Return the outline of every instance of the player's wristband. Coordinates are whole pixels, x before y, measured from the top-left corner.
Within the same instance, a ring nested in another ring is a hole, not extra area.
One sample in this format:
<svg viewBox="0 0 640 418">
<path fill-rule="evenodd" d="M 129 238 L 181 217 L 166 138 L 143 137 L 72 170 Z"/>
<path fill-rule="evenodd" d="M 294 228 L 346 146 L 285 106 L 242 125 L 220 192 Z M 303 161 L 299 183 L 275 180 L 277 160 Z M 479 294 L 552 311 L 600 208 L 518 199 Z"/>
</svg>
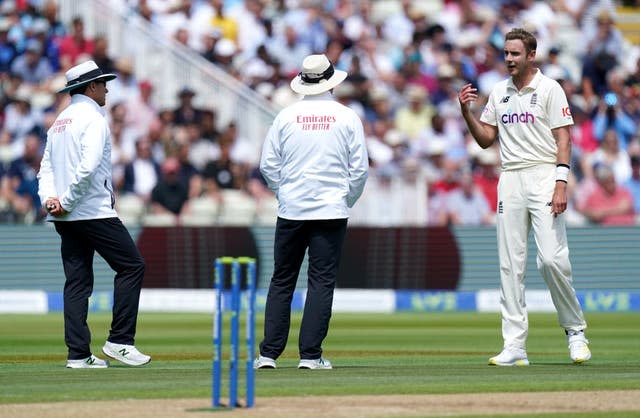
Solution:
<svg viewBox="0 0 640 418">
<path fill-rule="evenodd" d="M 565 183 L 567 183 L 570 169 L 570 166 L 566 164 L 557 164 L 556 169 L 556 181 L 561 181 Z"/>
</svg>

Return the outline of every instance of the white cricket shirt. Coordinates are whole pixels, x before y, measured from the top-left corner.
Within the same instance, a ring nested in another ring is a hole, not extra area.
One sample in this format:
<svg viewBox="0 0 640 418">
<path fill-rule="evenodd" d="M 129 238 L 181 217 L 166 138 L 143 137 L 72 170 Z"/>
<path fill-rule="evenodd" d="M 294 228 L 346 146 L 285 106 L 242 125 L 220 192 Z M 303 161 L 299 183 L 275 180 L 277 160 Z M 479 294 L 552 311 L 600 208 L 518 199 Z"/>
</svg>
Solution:
<svg viewBox="0 0 640 418">
<path fill-rule="evenodd" d="M 557 145 L 551 130 L 560 127 L 573 124 L 573 120 L 565 93 L 557 81 L 545 76 L 538 70 L 530 84 L 518 91 L 510 78 L 497 83 L 491 93 L 481 116 L 479 120 L 498 128 L 501 154 L 502 170 L 517 170 L 534 166 L 540 164 L 557 164 Z"/>
<path fill-rule="evenodd" d="M 109 127 L 103 111 L 96 102 L 87 96 L 77 94 L 72 97 L 70 105 L 62 111 L 48 131 L 46 145 L 39 174 L 39 195 L 43 204 L 49 197 L 59 197 L 62 207 L 69 213 L 61 217 L 54 217 L 48 214 L 47 220 L 70 221 L 117 217 L 114 207 L 115 201 L 111 179 L 111 143 Z"/>
<path fill-rule="evenodd" d="M 348 207 L 352 207 L 363 192 L 368 174 L 368 158 L 361 119 L 351 109 L 335 101 L 329 92 L 324 94 L 308 96 L 284 109 L 276 116 L 264 142 L 261 156 L 260 169 L 270 189 L 276 193 L 279 203 L 278 216 L 290 220 L 339 219 L 348 217 Z"/>
</svg>

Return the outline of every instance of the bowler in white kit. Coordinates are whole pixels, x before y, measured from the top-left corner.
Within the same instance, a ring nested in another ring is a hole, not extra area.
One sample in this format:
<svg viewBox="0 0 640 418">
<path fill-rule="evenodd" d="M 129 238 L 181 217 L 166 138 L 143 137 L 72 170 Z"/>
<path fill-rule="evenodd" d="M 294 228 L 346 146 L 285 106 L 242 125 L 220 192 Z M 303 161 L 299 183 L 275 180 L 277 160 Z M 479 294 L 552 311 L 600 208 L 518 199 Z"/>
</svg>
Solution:
<svg viewBox="0 0 640 418">
<path fill-rule="evenodd" d="M 514 29 L 505 35 L 504 56 L 511 77 L 498 83 L 491 92 L 487 103 L 479 119 L 471 112 L 470 103 L 477 99 L 477 90 L 470 84 L 463 86 L 458 95 L 463 117 L 472 136 L 482 148 L 487 148 L 499 139 L 501 162 L 501 173 L 498 186 L 497 235 L 501 282 L 501 299 L 503 351 L 488 360 L 490 365 L 509 366 L 529 365 L 526 349 L 528 322 L 525 297 L 525 274 L 528 234 L 532 228 L 537 248 L 537 266 L 549 289 L 561 326 L 567 335 L 570 357 L 574 363 L 582 363 L 590 359 L 591 355 L 584 332 L 587 326 L 572 283 L 572 275 L 564 214 L 567 206 L 567 183 L 570 170 L 571 148 L 569 129 L 573 121 L 566 96 L 560 85 L 533 66 L 535 60 L 537 41 L 533 35 L 522 29 Z"/>
</svg>

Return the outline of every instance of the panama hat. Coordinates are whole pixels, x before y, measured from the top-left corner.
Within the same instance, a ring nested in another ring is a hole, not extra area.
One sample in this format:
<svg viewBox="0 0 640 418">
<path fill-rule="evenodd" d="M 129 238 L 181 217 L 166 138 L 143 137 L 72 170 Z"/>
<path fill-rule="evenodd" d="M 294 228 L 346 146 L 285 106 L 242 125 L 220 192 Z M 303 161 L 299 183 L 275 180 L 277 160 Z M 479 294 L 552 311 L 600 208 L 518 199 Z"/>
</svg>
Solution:
<svg viewBox="0 0 640 418">
<path fill-rule="evenodd" d="M 62 93 L 70 91 L 96 80 L 103 80 L 108 81 L 116 78 L 116 74 L 104 74 L 93 60 L 89 60 L 70 68 L 65 74 L 66 80 L 66 84 L 64 88 L 58 91 L 58 93 Z"/>
<path fill-rule="evenodd" d="M 306 95 L 315 95 L 323 93 L 332 89 L 346 79 L 347 75 L 346 71 L 336 70 L 325 55 L 310 55 L 303 60 L 302 67 L 302 71 L 291 81 L 290 86 L 293 91 L 299 94 Z"/>
</svg>

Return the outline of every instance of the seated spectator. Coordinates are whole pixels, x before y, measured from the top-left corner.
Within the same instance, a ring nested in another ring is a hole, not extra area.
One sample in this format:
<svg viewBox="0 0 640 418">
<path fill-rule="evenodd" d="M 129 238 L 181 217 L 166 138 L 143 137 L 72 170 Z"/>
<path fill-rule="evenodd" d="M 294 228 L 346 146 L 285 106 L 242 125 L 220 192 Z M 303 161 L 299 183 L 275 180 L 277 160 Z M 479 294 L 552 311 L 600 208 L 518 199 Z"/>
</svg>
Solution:
<svg viewBox="0 0 640 418">
<path fill-rule="evenodd" d="M 18 55 L 17 49 L 15 43 L 9 39 L 8 34 L 11 27 L 12 26 L 10 20 L 5 17 L 0 17 L 0 73 L 9 73 L 13 61 Z"/>
<path fill-rule="evenodd" d="M 586 198 L 583 207 L 579 209 L 585 217 L 594 223 L 602 225 L 633 225 L 635 222 L 634 204 L 632 195 L 625 187 L 617 185 L 612 168 L 600 163 L 595 169 L 595 177 L 597 184 L 595 188 Z"/>
<path fill-rule="evenodd" d="M 194 90 L 188 87 L 184 87 L 178 92 L 179 104 L 177 108 L 173 110 L 173 123 L 178 126 L 180 126 L 194 123 L 199 124 L 202 119 L 202 111 L 193 105 L 193 99 L 196 94 Z"/>
<path fill-rule="evenodd" d="M 53 70 L 48 60 L 42 54 L 42 45 L 37 39 L 30 39 L 26 45 L 25 52 L 14 60 L 11 66 L 11 71 L 21 76 L 24 82 L 29 84 L 34 88 L 48 80 L 53 74 Z"/>
<path fill-rule="evenodd" d="M 627 180 L 631 174 L 631 169 L 629 157 L 626 151 L 620 149 L 617 133 L 614 129 L 608 129 L 605 133 L 604 137 L 597 150 L 583 160 L 583 164 L 582 168 L 586 177 L 593 177 L 593 167 L 603 164 L 609 167 L 613 170 L 616 183 L 621 184 Z"/>
<path fill-rule="evenodd" d="M 92 57 L 94 61 L 103 72 L 104 73 L 114 73 L 116 70 L 116 66 L 114 61 L 108 53 L 109 47 L 108 38 L 104 35 L 97 35 L 94 40 L 94 51 Z"/>
<path fill-rule="evenodd" d="M 141 138 L 136 143 L 136 154 L 133 160 L 126 165 L 124 169 L 124 180 L 123 191 L 126 193 L 134 193 L 144 201 L 149 202 L 152 191 L 160 177 L 160 165 L 152 158 L 152 145 L 150 140 L 146 138 Z"/>
<path fill-rule="evenodd" d="M 42 156 L 42 143 L 38 135 L 34 133 L 30 133 L 25 139 L 25 143 L 23 155 L 19 158 L 12 161 L 6 174 L 2 179 L 1 190 L 1 195 L 5 201 L 9 203 L 16 220 L 29 223 L 42 220 L 45 217 L 46 213 L 42 207 L 38 193 L 38 185 L 37 174 L 40 168 L 40 163 Z"/>
<path fill-rule="evenodd" d="M 42 129 L 42 114 L 31 106 L 32 89 L 25 84 L 21 84 L 15 91 L 11 98 L 11 102 L 6 107 L 4 113 L 4 123 L 1 127 L 0 134 L 0 145 L 7 145 L 10 150 L 10 159 L 16 159 L 22 156 L 26 136 L 31 132 L 40 132 Z"/>
<path fill-rule="evenodd" d="M 203 171 L 205 193 L 215 197 L 218 193 L 220 189 L 244 189 L 246 174 L 243 165 L 232 158 L 232 154 L 233 138 L 226 136 L 222 136 L 219 141 L 220 154 L 218 158 L 207 163 Z"/>
<path fill-rule="evenodd" d="M 474 182 L 474 178 L 470 170 L 463 170 L 460 174 L 458 180 L 460 187 L 447 193 L 445 197 L 445 203 L 450 223 L 456 225 L 488 225 L 493 223 L 493 214 L 489 205 L 484 195 L 481 190 Z"/>
<path fill-rule="evenodd" d="M 476 165 L 474 175 L 474 182 L 482 192 L 493 214 L 495 214 L 497 209 L 497 191 L 500 173 L 500 161 L 497 149 L 491 148 L 480 151 L 476 158 Z"/>
<path fill-rule="evenodd" d="M 427 91 L 422 87 L 415 85 L 410 85 L 405 92 L 407 101 L 407 105 L 398 109 L 395 116 L 395 128 L 401 131 L 408 137 L 410 142 L 416 139 L 421 132 L 431 126 L 431 118 L 435 112 L 435 110 L 429 101 Z"/>
<path fill-rule="evenodd" d="M 622 150 L 626 150 L 629 143 L 635 134 L 637 128 L 635 123 L 631 117 L 625 112 L 621 105 L 620 100 L 615 93 L 608 93 L 599 104 L 597 113 L 593 119 L 594 131 L 594 135 L 598 141 L 603 141 L 605 132 L 609 129 L 615 129 L 619 142 L 619 146 Z"/>
<path fill-rule="evenodd" d="M 631 177 L 622 185 L 629 190 L 633 197 L 634 205 L 634 210 L 636 214 L 640 214 L 640 155 L 634 155 L 630 157 L 632 172 Z"/>
<path fill-rule="evenodd" d="M 168 157 L 163 163 L 161 169 L 162 174 L 160 179 L 151 192 L 150 205 L 151 212 L 154 214 L 164 214 L 169 213 L 178 216 L 186 211 L 188 206 L 187 203 L 189 198 L 188 193 L 188 188 L 180 181 L 180 163 L 178 159 L 173 157 Z"/>
<path fill-rule="evenodd" d="M 71 33 L 61 38 L 59 43 L 60 65 L 62 70 L 64 71 L 79 63 L 78 58 L 84 55 L 88 56 L 92 56 L 94 51 L 94 41 L 85 35 L 85 29 L 83 17 L 77 16 L 72 19 L 72 26 Z"/>
</svg>

